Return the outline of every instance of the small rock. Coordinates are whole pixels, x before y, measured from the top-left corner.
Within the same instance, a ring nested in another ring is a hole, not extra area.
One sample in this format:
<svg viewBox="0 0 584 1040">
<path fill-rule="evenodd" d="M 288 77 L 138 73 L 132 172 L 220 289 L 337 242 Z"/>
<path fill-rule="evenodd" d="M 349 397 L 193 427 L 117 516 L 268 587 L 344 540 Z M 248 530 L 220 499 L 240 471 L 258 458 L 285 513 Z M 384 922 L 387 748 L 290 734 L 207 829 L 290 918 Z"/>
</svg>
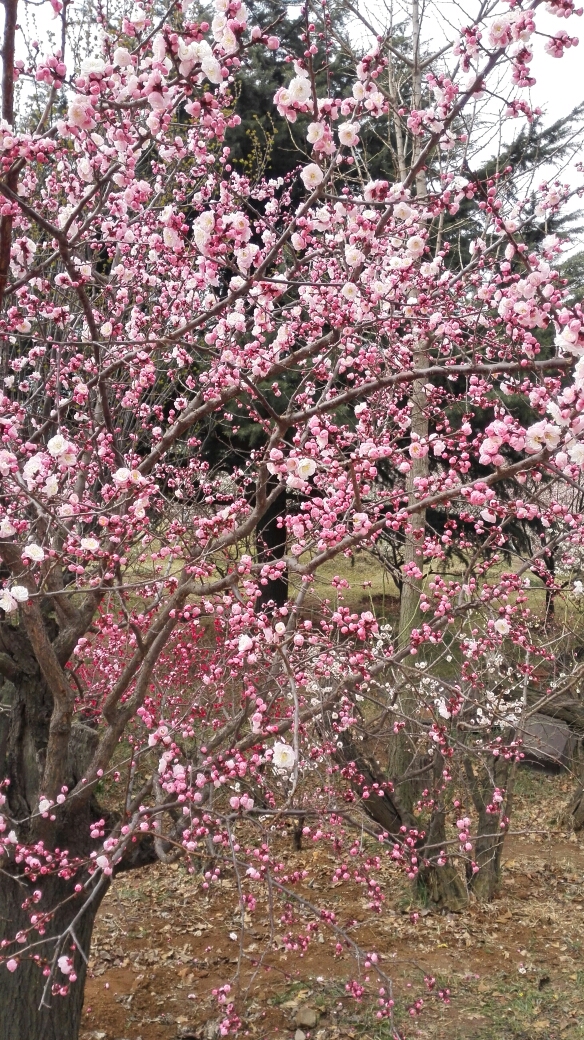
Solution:
<svg viewBox="0 0 584 1040">
<path fill-rule="evenodd" d="M 294 1040 L 306 1040 L 306 1034 L 301 1029 L 297 1029 L 294 1036 Z"/>
<path fill-rule="evenodd" d="M 177 1033 L 178 1040 L 215 1040 L 219 1037 L 220 1027 L 218 1022 L 211 1021 L 198 1025 L 188 1026 L 180 1026 Z"/>
<path fill-rule="evenodd" d="M 316 1009 L 306 1006 L 301 1006 L 296 1012 L 294 1019 L 296 1025 L 300 1027 L 306 1027 L 311 1028 L 317 1025 L 319 1017 L 319 1013 Z"/>
</svg>

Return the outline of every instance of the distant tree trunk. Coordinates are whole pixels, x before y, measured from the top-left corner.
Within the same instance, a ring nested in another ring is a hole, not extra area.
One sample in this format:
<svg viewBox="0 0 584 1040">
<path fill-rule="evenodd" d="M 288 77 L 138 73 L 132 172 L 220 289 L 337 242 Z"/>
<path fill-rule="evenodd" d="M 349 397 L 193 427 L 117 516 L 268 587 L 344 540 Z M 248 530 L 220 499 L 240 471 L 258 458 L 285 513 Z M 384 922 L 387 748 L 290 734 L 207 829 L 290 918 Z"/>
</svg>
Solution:
<svg viewBox="0 0 584 1040">
<path fill-rule="evenodd" d="M 572 801 L 570 807 L 571 820 L 574 831 L 578 831 L 584 829 L 584 787 L 580 785 Z"/>
<path fill-rule="evenodd" d="M 488 807 L 492 802 L 494 787 L 504 791 L 504 802 L 500 804 L 506 817 L 510 816 L 516 765 L 500 756 L 494 760 L 492 771 L 482 767 L 480 775 L 476 772 L 469 757 L 465 759 L 464 766 L 478 820 L 475 844 L 475 860 L 480 870 L 470 878 L 471 889 L 479 901 L 487 902 L 493 899 L 499 886 L 501 877 L 501 857 L 507 828 L 501 826 L 501 811 L 489 812 Z"/>
<path fill-rule="evenodd" d="M 409 641 L 411 630 L 415 627 L 419 614 L 419 600 L 422 584 L 422 578 L 415 578 L 404 574 L 401 592 L 398 641 L 400 646 L 405 646 Z M 404 566 L 415 564 L 423 571 L 423 550 L 426 522 L 426 510 L 421 510 L 410 517 L 411 531 L 406 534 L 404 549 Z M 427 415 L 427 401 L 425 387 L 426 380 L 419 379 L 413 382 L 412 397 L 411 432 L 421 439 L 427 440 L 429 427 Z M 410 506 L 416 502 L 416 481 L 421 477 L 427 477 L 429 473 L 428 455 L 411 459 L 411 467 L 406 480 L 406 489 Z M 426 351 L 419 351 L 414 356 L 414 363 L 417 367 L 428 362 Z"/>
<path fill-rule="evenodd" d="M 378 763 L 370 756 L 362 745 L 358 746 L 356 741 L 348 731 L 344 731 L 341 735 L 342 748 L 334 756 L 336 761 L 342 766 L 354 767 L 354 771 L 350 777 L 351 788 L 361 799 L 365 790 L 369 791 L 369 797 L 362 800 L 363 807 L 372 820 L 390 834 L 398 835 L 402 825 L 409 826 L 414 825 L 414 819 L 401 806 L 399 798 L 386 789 L 387 779 Z M 377 792 L 382 789 L 382 796 Z"/>
<path fill-rule="evenodd" d="M 257 549 L 258 563 L 273 563 L 283 559 L 286 552 L 286 527 L 284 523 L 279 524 L 279 520 L 283 520 L 287 511 L 287 502 L 286 491 L 282 492 L 268 508 L 258 523 L 257 532 Z M 277 607 L 285 605 L 288 599 L 288 573 L 284 570 L 278 579 L 268 579 L 267 584 L 262 586 L 262 592 L 259 604 L 261 608 L 265 607 L 269 601 L 274 601 Z M 265 493 L 270 494 L 276 483 L 273 479 L 268 485 Z"/>
<path fill-rule="evenodd" d="M 579 779 L 578 787 L 569 805 L 568 811 L 571 818 L 570 822 L 575 832 L 584 829 L 584 737 L 581 736 L 577 742 L 574 750 L 572 766 L 574 772 Z"/>
<path fill-rule="evenodd" d="M 399 627 L 397 640 L 399 648 L 409 645 L 412 630 L 417 625 L 422 580 L 404 573 L 400 597 Z M 412 754 L 412 743 L 408 724 L 391 741 L 389 751 L 389 773 L 394 782 L 415 770 L 416 758 Z M 423 571 L 423 549 L 426 525 L 426 510 L 421 510 L 410 515 L 410 531 L 405 534 L 404 555 L 404 568 L 414 563 Z M 418 439 L 427 441 L 429 429 L 427 409 L 426 379 L 413 380 L 411 401 L 411 426 L 412 442 Z M 421 26 L 419 0 L 412 0 L 412 103 L 415 108 L 421 107 L 422 91 L 422 64 L 420 58 Z M 405 480 L 409 506 L 414 504 L 417 498 L 416 483 L 417 478 L 429 476 L 429 456 L 411 458 L 411 467 Z M 400 783 L 399 799 L 411 815 L 419 786 L 413 780 Z M 413 717 L 416 710 L 415 692 L 405 690 L 399 696 L 399 704 L 405 716 Z M 428 361 L 428 344 L 423 340 L 412 351 L 412 362 L 414 367 L 424 366 Z M 416 197 L 421 201 L 427 197 L 426 172 L 422 169 L 415 175 Z M 412 166 L 416 166 L 419 156 L 419 141 L 415 136 L 412 141 Z"/>
<path fill-rule="evenodd" d="M 553 621 L 555 614 L 555 609 L 556 589 L 546 586 L 546 617 Z M 556 560 L 555 553 L 552 549 L 546 559 L 547 568 L 552 584 L 555 585 L 556 571 Z"/>
<path fill-rule="evenodd" d="M 446 814 L 443 801 L 443 777 L 444 759 L 440 751 L 435 751 L 432 765 L 435 803 L 426 836 L 419 849 L 421 864 L 416 882 L 417 890 L 426 894 L 427 898 L 437 906 L 455 912 L 464 909 L 468 904 L 468 893 L 464 880 L 446 854 Z M 447 860 L 442 866 L 438 862 L 438 858 Z"/>
<path fill-rule="evenodd" d="M 77 980 L 70 984 L 68 996 L 52 995 L 50 984 L 44 1002 L 41 1007 L 46 980 L 39 965 L 28 959 L 23 959 L 15 971 L 10 973 L 3 965 L 0 989 L 0 1040 L 77 1040 L 80 1031 L 86 973 L 86 962 L 70 938 L 59 952 L 68 956 L 73 960 Z M 56 946 L 49 942 L 51 935 L 59 936 L 72 924 L 86 896 L 71 898 L 71 883 L 57 877 L 44 877 L 42 881 L 43 896 L 36 912 L 40 912 L 45 908 L 58 907 L 46 928 L 43 945 L 39 950 L 40 956 L 50 964 Z M 4 870 L 0 882 L 0 916 L 3 936 L 13 936 L 21 929 L 30 928 L 30 913 L 21 909 L 23 901 L 32 894 L 35 885 L 15 878 Z M 89 957 L 90 943 L 97 910 L 107 889 L 105 884 L 74 926 L 75 937 L 86 957 Z M 66 984 L 68 978 L 57 968 L 55 981 L 61 985 Z"/>
<path fill-rule="evenodd" d="M 400 600 L 399 627 L 397 640 L 399 648 L 408 647 L 412 630 L 416 627 L 420 616 L 419 605 L 423 579 L 413 577 L 405 573 L 402 582 Z M 409 772 L 416 771 L 416 755 L 412 745 L 411 726 L 407 724 L 391 740 L 389 750 L 389 775 L 395 783 Z M 410 519 L 411 531 L 406 534 L 404 549 L 404 568 L 409 564 L 415 564 L 423 571 L 423 548 L 426 525 L 425 509 L 413 514 Z M 411 431 L 420 438 L 427 439 L 428 433 L 427 403 L 424 380 L 414 380 L 412 392 L 412 416 Z M 416 478 L 428 476 L 429 470 L 428 456 L 412 459 L 406 482 L 409 504 L 416 502 Z M 409 690 L 404 686 L 398 696 L 398 703 L 405 717 L 413 717 L 417 709 L 417 698 L 414 690 Z M 399 790 L 400 799 L 410 812 L 417 795 L 419 785 L 412 781 L 401 781 Z M 426 351 L 421 350 L 414 355 L 414 364 L 418 366 L 427 363 Z"/>
<path fill-rule="evenodd" d="M 14 120 L 14 86 L 15 40 L 17 25 L 18 0 L 3 0 L 4 14 L 4 26 L 2 48 L 2 117 L 8 125 L 12 125 Z M 13 223 L 13 215 L 3 215 L 0 221 L 0 307 L 3 306 L 10 265 Z M 12 164 L 17 168 L 7 171 L 6 184 L 11 191 L 17 190 L 18 178 L 18 164 Z"/>
</svg>

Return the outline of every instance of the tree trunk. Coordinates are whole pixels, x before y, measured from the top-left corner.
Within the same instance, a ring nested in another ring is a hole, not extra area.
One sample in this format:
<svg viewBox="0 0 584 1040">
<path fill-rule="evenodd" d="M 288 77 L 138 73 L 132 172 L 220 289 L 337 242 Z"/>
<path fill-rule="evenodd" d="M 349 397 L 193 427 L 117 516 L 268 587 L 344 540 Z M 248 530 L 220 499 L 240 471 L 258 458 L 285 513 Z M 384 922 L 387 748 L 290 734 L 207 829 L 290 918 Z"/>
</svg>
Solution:
<svg viewBox="0 0 584 1040">
<path fill-rule="evenodd" d="M 73 884 L 87 880 L 85 875 L 70 879 L 39 875 L 34 881 L 24 878 L 22 869 L 7 856 L 0 858 L 0 936 L 9 944 L 3 948 L 0 969 L 0 1040 L 76 1040 L 80 1027 L 86 964 L 75 943 L 88 955 L 95 916 L 107 887 L 104 883 L 81 915 L 80 911 L 89 898 L 86 890 L 79 896 L 73 894 Z M 6 791 L 9 816 L 22 822 L 15 825 L 19 841 L 26 845 L 42 841 L 47 850 L 57 847 L 68 852 L 70 863 L 77 857 L 85 859 L 93 847 L 89 828 L 97 806 L 90 800 L 56 810 L 56 821 L 50 825 L 37 814 L 53 708 L 52 697 L 33 654 L 23 626 L 2 625 L 0 633 L 0 648 L 15 665 L 15 674 L 0 684 L 0 776 L 11 781 Z M 69 736 L 65 780 L 70 790 L 82 777 L 95 749 L 98 734 L 90 727 L 74 722 Z M 71 957 L 77 977 L 67 996 L 52 993 L 53 985 L 67 986 L 67 977 L 53 961 L 55 953 Z M 31 928 L 31 914 L 48 914 L 43 935 Z M 41 892 L 41 899 L 22 909 L 35 889 Z M 42 969 L 53 967 L 44 1001 L 43 995 L 47 981 Z M 15 959 L 19 965 L 13 973 L 7 969 L 4 962 Z M 28 940 L 22 945 L 14 940 L 21 930 Z M 75 938 L 67 931 L 73 926 Z M 31 958 L 38 955 L 38 964 Z"/>
<path fill-rule="evenodd" d="M 493 815 L 480 810 L 478 822 L 478 834 L 475 845 L 475 857 L 479 870 L 472 878 L 470 883 L 473 893 L 480 902 L 490 902 L 494 897 L 501 881 L 501 857 L 505 832 L 500 828 L 500 819 L 498 814 Z"/>
<path fill-rule="evenodd" d="M 557 593 L 555 588 L 550 588 L 546 585 L 546 620 L 554 621 L 555 615 L 555 602 Z M 555 585 L 556 577 L 556 559 L 555 552 L 551 549 L 546 559 L 546 565 L 552 584 Z"/>
<path fill-rule="evenodd" d="M 579 787 L 571 803 L 570 807 L 571 821 L 574 831 L 579 831 L 584 829 L 584 787 L 580 786 Z"/>
<path fill-rule="evenodd" d="M 468 907 L 468 892 L 464 881 L 453 864 L 447 861 L 443 866 L 436 862 L 441 848 L 446 849 L 445 814 L 443 808 L 437 807 L 433 813 L 426 841 L 421 854 L 427 853 L 424 863 L 420 869 L 416 881 L 416 889 L 436 906 L 455 913 Z"/>
<path fill-rule="evenodd" d="M 423 578 L 416 578 L 404 573 L 401 592 L 398 643 L 400 647 L 406 646 L 409 642 L 411 632 L 419 618 L 419 601 Z M 422 572 L 424 564 L 423 550 L 426 526 L 426 514 L 424 509 L 410 516 L 411 531 L 406 534 L 404 549 L 404 566 L 415 564 Z M 425 387 L 427 380 L 419 379 L 413 382 L 412 397 L 411 432 L 421 439 L 427 440 L 429 428 L 427 413 L 427 399 Z M 418 478 L 427 477 L 429 473 L 429 460 L 427 455 L 411 459 L 411 468 L 407 475 L 406 489 L 410 506 L 415 503 L 417 496 L 415 483 Z M 427 352 L 423 349 L 414 352 L 413 360 L 414 366 L 421 366 L 428 363 Z"/>
<path fill-rule="evenodd" d="M 59 907 L 48 924 L 38 952 L 43 961 L 40 966 L 30 959 L 23 958 L 14 972 L 8 971 L 4 965 L 0 966 L 0 1040 L 77 1040 L 80 1031 L 86 972 L 86 963 L 69 935 L 58 953 L 72 958 L 77 980 L 69 985 L 68 996 L 53 995 L 52 989 L 54 982 L 61 986 L 67 984 L 67 976 L 57 967 L 42 1000 L 47 980 L 41 968 L 51 965 L 56 947 L 55 939 L 64 934 L 79 913 L 88 894 L 71 899 L 71 883 L 57 877 L 45 877 L 38 883 L 43 895 L 35 911 Z M 0 874 L 0 916 L 3 937 L 10 939 L 20 930 L 30 929 L 30 912 L 22 909 L 22 904 L 37 885 L 16 880 L 5 868 Z M 107 889 L 105 883 L 74 926 L 75 938 L 87 958 L 97 909 Z M 14 942 L 3 954 L 18 959 L 19 946 Z"/>
<path fill-rule="evenodd" d="M 286 552 L 286 527 L 283 522 L 280 526 L 278 520 L 285 517 L 287 509 L 286 494 L 284 490 L 268 508 L 258 523 L 257 532 L 257 547 L 258 563 L 273 563 L 283 559 Z M 263 587 L 259 603 L 260 608 L 264 608 L 272 600 L 278 607 L 285 605 L 288 599 L 288 578 L 285 570 L 280 577 L 276 579 L 269 578 Z M 268 495 L 273 489 L 274 483 L 272 480 L 266 490 Z"/>
<path fill-rule="evenodd" d="M 471 877 L 470 883 L 471 889 L 478 900 L 487 902 L 493 900 L 500 883 L 502 850 L 512 805 L 514 781 L 517 765 L 500 756 L 495 758 L 491 769 L 486 768 L 484 763 L 474 770 L 470 757 L 465 758 L 464 767 L 478 819 L 475 847 L 475 861 L 480 870 Z M 488 811 L 495 787 L 506 793 L 498 811 Z M 509 740 L 513 734 L 507 734 L 505 739 Z"/>
<path fill-rule="evenodd" d="M 444 758 L 437 748 L 434 753 L 433 768 L 433 782 L 435 802 L 426 836 L 420 851 L 421 866 L 416 881 L 416 888 L 437 906 L 455 912 L 462 910 L 468 905 L 468 894 L 465 882 L 446 855 L 446 814 L 443 801 L 444 788 L 443 779 Z M 438 863 L 439 858 L 447 861 L 442 865 Z"/>
<path fill-rule="evenodd" d="M 579 780 L 578 787 L 567 808 L 568 822 L 576 832 L 581 831 L 584 827 L 584 737 L 580 736 L 574 746 L 572 762 L 572 769 L 574 774 Z"/>
<path fill-rule="evenodd" d="M 25 634 L 20 627 L 9 629 L 7 625 L 0 635 L 0 649 L 9 648 L 12 659 L 18 662 L 19 672 L 13 679 L 5 679 L 0 684 L 0 778 L 7 778 L 10 782 L 7 792 L 10 815 L 15 819 L 28 820 L 37 812 L 45 761 L 53 703 L 53 698 L 41 674 Z M 98 738 L 96 731 L 85 724 L 74 722 L 69 736 L 65 781 L 70 791 L 84 775 L 95 750 Z M 59 815 L 51 835 L 54 845 L 68 849 L 71 855 L 85 856 L 90 852 L 89 825 L 94 807 L 89 803 L 85 803 L 81 819 L 77 814 L 74 822 Z M 18 832 L 19 839 L 24 842 L 39 840 L 33 823 L 25 823 Z"/>
<path fill-rule="evenodd" d="M 409 826 L 415 825 L 415 819 L 404 811 L 397 797 L 386 788 L 387 779 L 378 763 L 368 755 L 365 748 L 359 748 L 356 742 L 348 731 L 344 731 L 341 736 L 342 748 L 334 754 L 335 760 L 346 770 L 346 774 L 356 795 L 362 799 L 362 806 L 369 817 L 390 834 L 395 835 L 399 834 L 402 825 Z M 369 792 L 369 798 L 362 798 L 365 790 Z M 383 790 L 382 796 L 377 792 Z"/>
</svg>

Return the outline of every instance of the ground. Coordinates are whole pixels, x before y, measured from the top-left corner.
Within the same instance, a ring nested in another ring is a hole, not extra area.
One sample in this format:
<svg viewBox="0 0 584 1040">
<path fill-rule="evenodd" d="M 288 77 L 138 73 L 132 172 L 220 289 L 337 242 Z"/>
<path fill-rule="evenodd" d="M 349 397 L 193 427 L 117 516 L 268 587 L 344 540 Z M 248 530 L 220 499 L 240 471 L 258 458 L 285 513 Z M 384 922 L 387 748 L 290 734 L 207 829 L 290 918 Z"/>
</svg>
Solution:
<svg viewBox="0 0 584 1040">
<path fill-rule="evenodd" d="M 381 871 L 385 901 L 381 915 L 372 915 L 361 886 L 328 886 L 337 860 L 322 847 L 293 851 L 291 840 L 284 853 L 287 869 L 310 868 L 311 888 L 302 890 L 305 897 L 335 910 L 338 920 L 364 949 L 378 951 L 383 969 L 393 979 L 396 1007 L 393 1028 L 397 1036 L 433 1040 L 584 1040 L 584 959 L 582 955 L 584 840 L 561 828 L 561 811 L 572 786 L 567 778 L 523 771 L 520 776 L 513 834 L 507 841 L 501 892 L 489 906 L 471 905 L 467 912 L 455 915 L 436 912 L 415 899 L 407 882 L 390 864 Z M 230 981 L 246 1037 L 291 1040 L 391 1040 L 391 1023 L 375 1019 L 378 983 L 370 970 L 361 969 L 366 991 L 360 1003 L 345 993 L 345 982 L 360 976 L 351 954 L 335 957 L 335 939 L 322 927 L 303 957 L 284 950 L 281 935 L 289 927 L 280 922 L 281 906 L 273 915 L 273 932 L 267 907 L 261 907 L 246 921 L 241 948 L 233 880 L 228 874 L 212 888 L 210 897 L 201 891 L 201 879 L 176 864 L 173 870 L 162 866 L 121 877 L 105 900 L 98 919 L 86 995 L 82 1040 L 214 1040 L 219 1014 L 211 990 Z M 437 990 L 447 985 L 452 994 L 447 1006 L 437 996 Z M 420 996 L 424 1001 L 420 1015 L 411 1017 L 408 1010 Z M 437 978 L 432 994 L 424 983 L 424 975 Z"/>
</svg>

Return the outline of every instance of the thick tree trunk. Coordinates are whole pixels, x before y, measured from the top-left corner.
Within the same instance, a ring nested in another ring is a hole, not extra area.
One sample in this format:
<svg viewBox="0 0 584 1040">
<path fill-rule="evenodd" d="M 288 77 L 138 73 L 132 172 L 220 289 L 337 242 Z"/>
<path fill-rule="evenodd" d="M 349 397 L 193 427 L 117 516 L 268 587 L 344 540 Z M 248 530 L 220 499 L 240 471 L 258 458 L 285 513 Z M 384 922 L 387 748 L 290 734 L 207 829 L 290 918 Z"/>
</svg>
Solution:
<svg viewBox="0 0 584 1040">
<path fill-rule="evenodd" d="M 480 765 L 478 770 L 474 768 L 470 758 L 465 759 L 464 766 L 478 820 L 475 847 L 475 861 L 480 870 L 471 877 L 470 886 L 478 901 L 487 902 L 493 900 L 499 886 L 501 877 L 501 858 L 507 826 L 501 827 L 501 812 L 508 818 L 511 812 L 516 765 L 501 756 L 495 759 L 491 771 Z M 505 792 L 504 801 L 497 812 L 488 811 L 495 787 Z"/>
<path fill-rule="evenodd" d="M 52 876 L 40 876 L 33 881 L 23 877 L 23 869 L 6 856 L 0 862 L 0 937 L 9 943 L 2 951 L 3 960 L 16 960 L 19 966 L 12 972 L 0 964 L 0 1040 L 76 1040 L 79 1031 L 86 971 L 85 962 L 75 943 L 88 955 L 95 916 L 107 886 L 103 886 L 80 915 L 89 894 L 73 895 L 74 881 Z M 12 670 L 4 660 L 5 676 L 0 686 L 0 776 L 11 781 L 6 791 L 8 815 L 16 824 L 17 837 L 24 845 L 42 841 L 46 847 L 67 850 L 70 861 L 88 856 L 92 848 L 90 825 L 96 809 L 90 800 L 56 812 L 57 819 L 50 825 L 37 814 L 45 766 L 53 706 L 52 697 L 33 654 L 23 626 L 4 624 L 0 631 L 0 650 L 15 664 L 13 677 L 5 675 Z M 97 733 L 89 727 L 75 722 L 70 731 L 64 777 L 70 790 L 83 775 L 96 747 Z M 53 985 L 67 986 L 67 978 L 53 961 L 55 953 L 71 957 L 77 977 L 66 997 L 52 993 Z M 31 915 L 48 914 L 43 935 L 31 928 Z M 22 909 L 35 889 L 41 891 L 41 899 Z M 27 942 L 22 945 L 15 941 L 19 932 L 25 933 Z M 47 978 L 42 969 L 52 969 L 46 993 Z M 73 924 L 74 936 L 68 931 Z"/>
<path fill-rule="evenodd" d="M 448 861 L 446 838 L 446 814 L 443 801 L 443 777 L 444 759 L 441 753 L 436 749 L 433 761 L 433 782 L 435 803 L 424 842 L 420 849 L 421 865 L 416 882 L 416 888 L 437 906 L 455 912 L 462 910 L 468 905 L 468 894 L 465 882 L 452 862 Z M 446 860 L 442 865 L 438 860 Z"/>
<path fill-rule="evenodd" d="M 424 864 L 419 871 L 416 883 L 417 891 L 437 907 L 455 912 L 465 909 L 468 904 L 468 892 L 464 881 L 453 864 L 447 860 L 442 866 L 437 863 L 440 849 L 446 849 L 445 812 L 439 807 L 434 810 L 425 844 L 421 854 L 426 854 Z"/>
<path fill-rule="evenodd" d="M 499 887 L 501 878 L 501 857 L 505 832 L 501 830 L 499 816 L 480 811 L 479 814 L 477 839 L 475 845 L 475 857 L 479 870 L 472 878 L 470 883 L 473 893 L 480 902 L 490 902 L 494 897 Z"/>
<path fill-rule="evenodd" d="M 57 952 L 72 958 L 77 980 L 70 984 L 68 996 L 52 995 L 53 984 L 67 985 L 67 976 L 57 967 L 47 987 L 47 978 L 43 974 L 43 967 L 49 968 L 55 953 L 57 938 L 65 933 L 79 914 L 87 895 L 71 898 L 71 883 L 55 877 L 44 878 L 38 884 L 44 895 L 34 911 L 23 911 L 22 904 L 36 886 L 18 881 L 5 870 L 0 873 L 0 915 L 2 936 L 9 939 L 21 930 L 30 929 L 30 914 L 54 907 L 59 907 L 46 927 L 46 932 L 37 951 L 42 961 L 40 966 L 31 959 L 22 959 L 15 971 L 11 972 L 2 964 L 0 989 L 0 1040 L 77 1040 L 80 1030 L 86 972 L 86 963 L 70 935 Z M 74 925 L 75 939 L 88 958 L 95 917 L 106 889 L 105 884 Z M 13 944 L 6 953 L 18 960 L 19 944 Z"/>
<path fill-rule="evenodd" d="M 37 811 L 45 762 L 53 704 L 53 699 L 36 663 L 25 634 L 20 627 L 0 632 L 0 650 L 9 646 L 12 660 L 18 661 L 19 673 L 12 679 L 4 679 L 0 686 L 0 777 L 9 779 L 10 785 L 7 791 L 10 815 L 15 819 L 28 820 Z M 98 737 L 96 731 L 81 723 L 74 722 L 69 735 L 65 781 L 70 790 L 83 777 L 94 752 Z M 51 836 L 55 846 L 68 849 L 72 855 L 87 855 L 90 850 L 89 839 L 89 827 L 92 811 L 91 803 L 86 802 L 81 819 L 76 817 L 75 823 L 58 817 Z M 32 823 L 19 829 L 18 838 L 24 842 L 37 840 L 38 836 Z"/>
</svg>

